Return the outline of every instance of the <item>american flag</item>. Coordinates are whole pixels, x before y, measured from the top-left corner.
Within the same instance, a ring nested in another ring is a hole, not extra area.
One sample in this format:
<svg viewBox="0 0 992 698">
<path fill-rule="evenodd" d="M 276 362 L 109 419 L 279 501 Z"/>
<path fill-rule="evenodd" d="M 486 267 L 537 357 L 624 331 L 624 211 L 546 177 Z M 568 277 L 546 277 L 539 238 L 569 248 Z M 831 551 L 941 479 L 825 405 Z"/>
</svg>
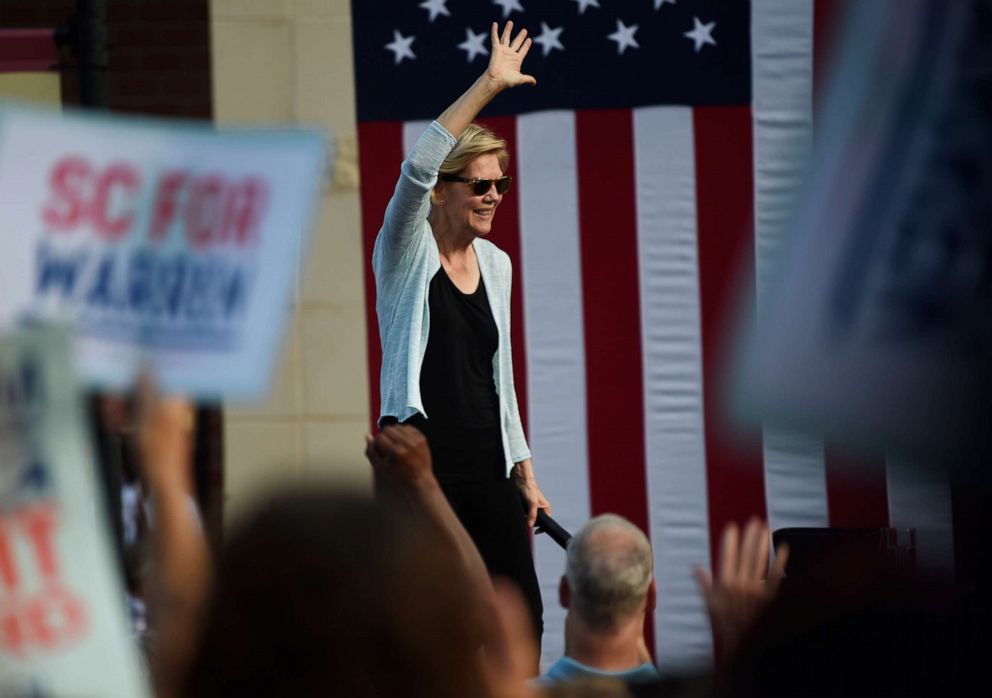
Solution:
<svg viewBox="0 0 992 698">
<path fill-rule="evenodd" d="M 352 0 L 363 232 L 367 261 L 403 157 L 424 128 L 480 74 L 487 64 L 489 26 L 509 20 L 528 29 L 535 42 L 523 66 L 539 83 L 500 94 L 479 119 L 509 141 L 514 187 L 504 199 L 490 239 L 509 253 L 514 263 L 512 344 L 518 396 L 539 482 L 564 527 L 575 531 L 592 515 L 609 511 L 624 515 L 648 532 L 654 547 L 658 593 L 650 641 L 662 671 L 704 666 L 712 660 L 712 634 L 690 569 L 712 564 L 723 525 L 755 515 L 768 518 L 772 526 L 930 526 L 935 559 L 949 550 L 950 504 L 938 485 L 918 483 L 896 462 L 861 457 L 855 470 L 830 442 L 766 426 L 760 442 L 738 443 L 723 415 L 725 366 L 741 304 L 760 305 L 792 199 L 813 139 L 814 83 L 822 81 L 825 37 L 839 6 L 834 0 Z M 545 604 L 544 661 L 562 656 L 564 612 L 556 602 L 562 552 L 539 535 L 534 551 Z M 371 414 L 378 417 L 380 351 L 371 267 L 365 267 Z"/>
</svg>

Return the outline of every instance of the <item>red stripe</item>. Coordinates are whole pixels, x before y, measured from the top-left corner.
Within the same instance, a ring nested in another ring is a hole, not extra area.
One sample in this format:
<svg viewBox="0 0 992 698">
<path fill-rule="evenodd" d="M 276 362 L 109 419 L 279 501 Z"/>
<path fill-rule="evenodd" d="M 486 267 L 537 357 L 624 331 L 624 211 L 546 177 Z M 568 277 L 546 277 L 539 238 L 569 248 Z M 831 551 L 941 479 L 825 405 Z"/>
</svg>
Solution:
<svg viewBox="0 0 992 698">
<path fill-rule="evenodd" d="M 49 29 L 18 29 L 16 30 L 0 30 L 0 72 L 26 72 L 55 71 L 58 63 L 58 53 L 53 31 Z"/>
<path fill-rule="evenodd" d="M 886 465 L 884 454 L 853 454 L 834 443 L 826 442 L 825 450 L 826 484 L 830 527 L 884 527 L 889 525 L 887 494 Z"/>
<path fill-rule="evenodd" d="M 813 70 L 814 104 L 819 105 L 819 99 L 822 93 L 819 87 L 826 84 L 827 72 L 829 66 L 838 26 L 838 22 L 844 10 L 846 0 L 814 0 L 813 31 Z"/>
<path fill-rule="evenodd" d="M 649 531 L 646 492 L 642 363 L 639 299 L 633 123 L 630 110 L 577 111 L 576 124 L 579 216 L 585 338 L 590 508 L 593 515 L 608 512 L 622 514 L 645 531 Z M 653 629 L 647 628 L 648 645 L 653 647 Z"/>
<path fill-rule="evenodd" d="M 375 281 L 371 265 L 374 242 L 382 223 L 386 206 L 395 188 L 403 157 L 403 143 L 402 122 L 364 122 L 358 124 L 361 210 L 364 255 L 363 266 L 365 283 L 367 346 L 369 385 L 370 416 L 373 433 L 379 416 L 380 400 L 380 384 L 381 350 L 375 306 Z"/>
<path fill-rule="evenodd" d="M 720 534 L 726 524 L 732 521 L 743 522 L 751 516 L 766 517 L 762 453 L 760 437 L 753 442 L 744 442 L 734 438 L 724 410 L 727 400 L 724 367 L 732 348 L 735 316 L 742 298 L 753 307 L 755 295 L 752 124 L 750 107 L 696 107 L 693 113 L 696 162 L 696 190 L 703 367 L 703 403 L 711 549 L 715 563 Z"/>
<path fill-rule="evenodd" d="M 503 197 L 495 227 L 490 239 L 510 256 L 513 266 L 513 275 L 511 293 L 511 344 L 513 356 L 514 380 L 521 419 L 526 434 L 528 432 L 526 353 L 524 311 L 522 286 L 523 278 L 523 261 L 521 253 L 519 206 L 519 180 L 515 166 L 516 157 L 511 157 L 506 173 L 514 178 L 515 186 Z M 511 116 L 485 118 L 484 125 L 506 140 L 510 154 L 516 154 L 516 118 Z"/>
</svg>

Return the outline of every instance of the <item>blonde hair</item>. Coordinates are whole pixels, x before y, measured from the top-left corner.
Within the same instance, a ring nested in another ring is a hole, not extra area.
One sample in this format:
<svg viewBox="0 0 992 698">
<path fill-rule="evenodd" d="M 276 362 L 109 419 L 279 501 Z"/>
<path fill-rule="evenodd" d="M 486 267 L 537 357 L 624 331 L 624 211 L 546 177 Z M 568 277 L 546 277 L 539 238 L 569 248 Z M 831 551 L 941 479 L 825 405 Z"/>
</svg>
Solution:
<svg viewBox="0 0 992 698">
<path fill-rule="evenodd" d="M 463 132 L 439 169 L 439 173 L 452 175 L 461 172 L 472 160 L 481 155 L 492 153 L 497 157 L 501 170 L 505 172 L 509 162 L 509 154 L 506 141 L 487 128 L 473 122 Z"/>
</svg>

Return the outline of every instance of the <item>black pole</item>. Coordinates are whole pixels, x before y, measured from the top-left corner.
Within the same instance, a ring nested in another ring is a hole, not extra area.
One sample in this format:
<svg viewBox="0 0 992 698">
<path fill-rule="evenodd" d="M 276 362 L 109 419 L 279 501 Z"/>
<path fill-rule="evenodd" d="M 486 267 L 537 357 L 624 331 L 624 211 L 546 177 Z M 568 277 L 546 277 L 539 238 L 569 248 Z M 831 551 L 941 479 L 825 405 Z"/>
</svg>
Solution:
<svg viewBox="0 0 992 698">
<path fill-rule="evenodd" d="M 106 72 L 108 60 L 106 38 L 107 34 L 106 13 L 106 0 L 76 0 L 75 14 L 72 21 L 73 47 L 78 63 L 78 70 L 80 86 L 80 104 L 85 107 L 103 109 L 107 104 Z"/>
</svg>

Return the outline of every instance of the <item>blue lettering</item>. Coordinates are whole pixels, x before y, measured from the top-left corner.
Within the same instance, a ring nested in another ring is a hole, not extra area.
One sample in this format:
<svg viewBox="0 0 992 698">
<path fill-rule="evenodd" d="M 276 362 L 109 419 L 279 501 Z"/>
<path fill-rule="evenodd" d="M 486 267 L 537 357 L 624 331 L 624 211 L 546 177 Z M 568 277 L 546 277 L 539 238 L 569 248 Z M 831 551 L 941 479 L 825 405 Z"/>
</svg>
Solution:
<svg viewBox="0 0 992 698">
<path fill-rule="evenodd" d="M 0 375 L 0 405 L 7 407 L 22 408 L 39 403 L 42 397 L 41 372 L 36 358 L 29 355 L 23 357 L 21 362 L 16 368 L 5 375 Z"/>
<path fill-rule="evenodd" d="M 87 256 L 85 251 L 74 255 L 62 256 L 44 244 L 38 248 L 38 259 L 37 292 L 43 294 L 53 289 L 64 297 L 72 296 L 80 269 L 84 266 Z"/>
<path fill-rule="evenodd" d="M 244 277 L 244 270 L 237 267 L 234 271 L 225 293 L 224 314 L 225 320 L 228 320 L 237 313 L 240 312 L 245 301 L 246 291 L 246 283 Z"/>
<path fill-rule="evenodd" d="M 108 306 L 112 303 L 111 284 L 113 278 L 114 264 L 115 258 L 111 255 L 107 255 L 100 262 L 96 276 L 95 282 L 87 296 L 86 300 L 87 304 L 97 306 Z"/>
</svg>

